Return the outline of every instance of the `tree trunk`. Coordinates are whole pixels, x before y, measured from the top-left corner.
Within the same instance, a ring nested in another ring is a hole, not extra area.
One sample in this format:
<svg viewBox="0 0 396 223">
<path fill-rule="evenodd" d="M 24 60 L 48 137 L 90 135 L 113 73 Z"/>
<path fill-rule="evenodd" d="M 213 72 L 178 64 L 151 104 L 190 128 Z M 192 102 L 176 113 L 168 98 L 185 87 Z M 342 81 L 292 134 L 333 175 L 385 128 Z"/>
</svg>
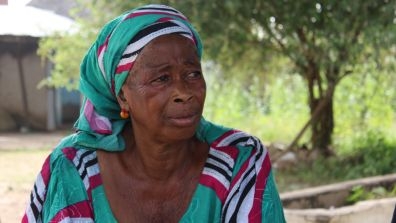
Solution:
<svg viewBox="0 0 396 223">
<path fill-rule="evenodd" d="M 334 127 L 333 100 L 334 91 L 336 82 L 327 75 L 325 80 L 323 80 L 320 74 L 320 70 L 313 61 L 310 61 L 309 65 L 306 70 L 305 76 L 307 80 L 309 97 L 308 96 L 310 110 L 311 120 L 311 145 L 312 149 L 317 150 L 323 155 L 326 156 L 330 155 L 329 147 L 332 142 L 332 135 Z M 323 89 L 325 85 L 327 89 Z"/>
<path fill-rule="evenodd" d="M 309 127 L 312 125 L 314 119 L 315 121 L 319 115 L 327 104 L 329 100 L 332 100 L 331 94 L 333 94 L 333 88 L 329 88 L 326 93 L 325 99 L 320 101 L 315 108 L 316 109 L 312 112 L 311 110 L 311 114 L 310 118 L 297 135 L 288 147 L 286 151 L 288 151 L 292 149 L 297 143 L 303 135 L 308 128 Z"/>
<path fill-rule="evenodd" d="M 317 115 L 312 121 L 311 126 L 311 139 L 312 149 L 319 150 L 321 154 L 326 156 L 330 155 L 328 149 L 332 142 L 332 135 L 334 127 L 333 101 L 334 89 L 329 89 L 328 95 L 322 95 L 318 98 L 309 98 L 310 110 L 312 116 L 315 111 L 317 107 L 323 101 L 323 106 L 320 111 Z"/>
</svg>

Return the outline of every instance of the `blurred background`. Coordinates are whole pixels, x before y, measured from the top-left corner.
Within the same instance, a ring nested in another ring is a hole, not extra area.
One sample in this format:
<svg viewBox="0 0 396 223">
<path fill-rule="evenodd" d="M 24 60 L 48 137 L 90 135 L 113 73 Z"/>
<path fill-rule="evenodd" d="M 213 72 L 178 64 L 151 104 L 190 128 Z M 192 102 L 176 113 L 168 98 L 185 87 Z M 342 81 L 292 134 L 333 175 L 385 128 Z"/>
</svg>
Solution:
<svg viewBox="0 0 396 223">
<path fill-rule="evenodd" d="M 207 84 L 207 96 L 204 113 L 205 118 L 214 122 L 246 131 L 259 137 L 269 150 L 278 186 L 287 211 L 288 222 L 307 222 L 307 214 L 312 217 L 310 222 L 319 222 L 319 217 L 293 210 L 321 210 L 330 223 L 339 208 L 350 207 L 363 201 L 376 201 L 375 205 L 386 212 L 373 211 L 389 219 L 395 203 L 396 191 L 395 181 L 396 153 L 396 0 L 367 0 L 363 1 L 331 0 L 324 1 L 252 0 L 207 1 L 199 0 L 169 0 L 157 2 L 168 4 L 182 11 L 196 27 L 204 43 L 203 69 Z M 81 97 L 78 91 L 79 65 L 84 54 L 105 22 L 119 14 L 150 1 L 92 0 L 0 0 L 0 168 L 0 222 L 17 222 L 21 215 L 31 186 L 45 158 L 61 137 L 73 131 L 72 126 L 78 116 Z M 365 209 L 364 222 L 381 222 L 380 218 Z M 306 190 L 320 187 L 321 193 Z M 350 215 L 347 222 L 355 222 Z M 323 199 L 322 194 L 331 194 Z"/>
</svg>

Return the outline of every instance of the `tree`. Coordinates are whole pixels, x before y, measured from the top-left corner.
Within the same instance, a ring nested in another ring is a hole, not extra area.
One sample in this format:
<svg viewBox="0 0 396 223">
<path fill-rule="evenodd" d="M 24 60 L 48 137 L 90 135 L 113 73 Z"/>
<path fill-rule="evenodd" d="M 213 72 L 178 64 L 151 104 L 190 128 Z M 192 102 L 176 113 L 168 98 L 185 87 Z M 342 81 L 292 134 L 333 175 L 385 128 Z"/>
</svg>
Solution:
<svg viewBox="0 0 396 223">
<path fill-rule="evenodd" d="M 332 141 L 332 135 L 334 127 L 333 96 L 337 86 L 342 78 L 354 72 L 355 64 L 374 59 L 376 49 L 386 49 L 395 44 L 395 18 L 396 4 L 395 0 L 367 0 L 363 1 L 335 0 L 314 1 L 308 0 L 293 1 L 287 0 L 230 0 L 226 1 L 214 0 L 209 1 L 197 0 L 163 0 L 159 2 L 174 6 L 187 15 L 197 28 L 203 38 L 205 50 L 205 58 L 218 62 L 226 69 L 233 69 L 238 66 L 255 70 L 265 69 L 268 65 L 267 61 L 280 55 L 288 57 L 296 71 L 304 78 L 307 87 L 308 101 L 311 117 L 309 124 L 311 131 L 311 146 L 325 154 Z M 104 17 L 108 18 L 142 3 L 148 3 L 148 1 L 121 1 L 95 0 L 87 7 L 90 12 L 91 18 L 83 20 L 83 28 L 77 36 L 83 37 L 85 45 L 91 37 L 87 38 L 88 29 L 97 32 L 98 23 L 93 23 L 92 18 L 99 18 L 103 25 Z M 59 68 L 66 67 L 67 61 L 55 64 Z M 62 49 L 68 46 L 54 45 L 49 49 Z M 67 79 L 74 80 L 78 73 L 76 72 Z M 256 72 L 249 72 L 250 75 L 256 75 Z"/>
<path fill-rule="evenodd" d="M 261 53 L 261 61 L 271 53 L 279 53 L 288 57 L 299 74 L 305 79 L 308 92 L 308 103 L 310 110 L 311 146 L 326 155 L 327 148 L 331 145 L 334 126 L 333 97 L 336 87 L 342 78 L 353 73 L 357 63 L 375 59 L 375 54 L 370 53 L 374 48 L 386 49 L 390 46 L 395 44 L 396 4 L 394 0 L 370 0 L 360 1 L 338 0 L 317 1 L 305 0 L 297 1 L 281 0 L 256 1 L 252 0 L 238 1 L 240 0 L 226 1 L 213 0 L 209 2 L 199 1 L 165 1 L 175 6 L 188 15 L 203 36 L 204 45 L 210 58 L 220 61 L 224 65 L 229 67 L 239 61 L 247 62 L 252 49 Z"/>
<path fill-rule="evenodd" d="M 117 15 L 128 8 L 123 1 L 115 1 L 97 0 L 93 1 L 81 0 L 69 0 L 67 4 L 72 6 L 69 10 L 69 15 L 75 20 L 76 24 L 74 30 L 64 33 L 58 33 L 40 40 L 38 53 L 43 57 L 48 59 L 55 65 L 50 77 L 41 81 L 39 87 L 43 86 L 64 87 L 69 90 L 76 89 L 78 88 L 80 64 L 84 55 L 96 37 L 102 26 Z M 134 7 L 138 5 L 140 1 L 134 1 L 130 3 L 130 7 Z M 35 0 L 33 5 L 40 2 Z"/>
</svg>

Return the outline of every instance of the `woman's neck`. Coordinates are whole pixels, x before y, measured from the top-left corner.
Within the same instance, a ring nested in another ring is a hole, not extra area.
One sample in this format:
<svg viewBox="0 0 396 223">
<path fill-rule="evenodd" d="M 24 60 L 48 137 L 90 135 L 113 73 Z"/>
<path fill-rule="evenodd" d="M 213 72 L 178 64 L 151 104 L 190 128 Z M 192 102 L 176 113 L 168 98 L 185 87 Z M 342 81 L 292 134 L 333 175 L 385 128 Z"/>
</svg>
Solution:
<svg viewBox="0 0 396 223">
<path fill-rule="evenodd" d="M 173 178 L 179 179 L 188 173 L 188 170 L 196 164 L 198 160 L 194 159 L 199 157 L 196 153 L 200 151 L 199 147 L 203 144 L 194 137 L 188 139 L 170 143 L 158 142 L 154 140 L 143 137 L 134 137 L 132 130 L 127 130 L 124 135 L 124 138 L 126 142 L 126 149 L 123 155 L 120 156 L 121 161 L 126 168 L 131 168 L 139 177 L 157 181 L 169 180 Z"/>
</svg>

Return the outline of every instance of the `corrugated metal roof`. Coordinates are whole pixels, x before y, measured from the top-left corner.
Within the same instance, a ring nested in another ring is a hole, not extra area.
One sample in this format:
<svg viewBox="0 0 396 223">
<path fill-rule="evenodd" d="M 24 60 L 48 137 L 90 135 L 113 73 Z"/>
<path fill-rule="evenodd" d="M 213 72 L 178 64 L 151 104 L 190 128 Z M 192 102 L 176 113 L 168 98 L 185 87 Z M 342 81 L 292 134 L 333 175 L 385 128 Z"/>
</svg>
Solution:
<svg viewBox="0 0 396 223">
<path fill-rule="evenodd" d="M 41 37 L 50 35 L 55 32 L 65 32 L 73 30 L 74 21 L 66 17 L 61 16 L 49 11 L 29 6 L 10 6 L 0 5 L 0 35 L 28 36 Z"/>
</svg>

